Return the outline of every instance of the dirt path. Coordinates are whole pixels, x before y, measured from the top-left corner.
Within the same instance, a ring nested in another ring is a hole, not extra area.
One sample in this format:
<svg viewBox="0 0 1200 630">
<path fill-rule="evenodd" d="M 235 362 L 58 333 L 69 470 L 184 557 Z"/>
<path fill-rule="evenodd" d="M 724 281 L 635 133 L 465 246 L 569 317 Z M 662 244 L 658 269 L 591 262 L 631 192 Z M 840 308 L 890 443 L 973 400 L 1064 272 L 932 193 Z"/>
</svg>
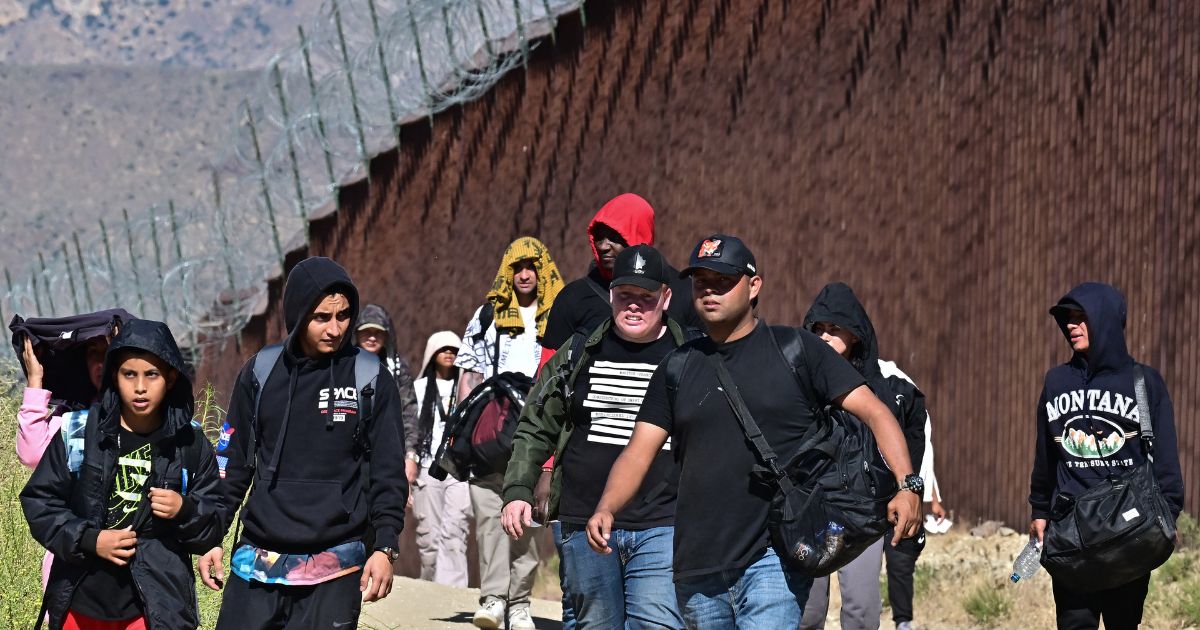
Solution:
<svg viewBox="0 0 1200 630">
<path fill-rule="evenodd" d="M 473 628 L 470 617 L 478 607 L 479 589 L 460 589 L 397 576 L 391 594 L 385 600 L 364 606 L 360 621 L 360 628 L 369 628 L 373 630 L 411 630 L 462 629 Z M 537 628 L 541 630 L 561 630 L 561 602 L 533 599 L 531 609 Z"/>
</svg>

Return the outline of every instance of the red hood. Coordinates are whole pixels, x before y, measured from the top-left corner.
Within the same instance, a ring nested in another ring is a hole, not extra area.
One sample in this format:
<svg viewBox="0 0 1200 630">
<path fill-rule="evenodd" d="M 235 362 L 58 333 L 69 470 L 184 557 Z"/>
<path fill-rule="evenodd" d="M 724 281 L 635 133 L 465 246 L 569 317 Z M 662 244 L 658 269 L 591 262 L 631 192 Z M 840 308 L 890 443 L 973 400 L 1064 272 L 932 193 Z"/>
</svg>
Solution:
<svg viewBox="0 0 1200 630">
<path fill-rule="evenodd" d="M 654 245 L 654 210 L 646 200 L 634 193 L 626 193 L 616 197 L 605 204 L 594 217 L 588 227 L 589 240 L 597 267 L 606 279 L 610 279 L 610 274 L 600 264 L 593 234 L 595 226 L 599 223 L 609 226 L 622 236 L 629 246 L 641 244 Z"/>
</svg>

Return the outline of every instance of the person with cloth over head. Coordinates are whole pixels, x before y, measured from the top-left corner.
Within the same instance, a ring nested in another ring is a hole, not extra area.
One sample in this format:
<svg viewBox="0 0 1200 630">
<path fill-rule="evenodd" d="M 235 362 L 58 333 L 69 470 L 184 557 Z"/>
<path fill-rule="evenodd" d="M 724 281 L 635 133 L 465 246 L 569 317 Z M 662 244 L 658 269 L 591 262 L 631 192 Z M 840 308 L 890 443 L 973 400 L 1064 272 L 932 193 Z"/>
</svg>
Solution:
<svg viewBox="0 0 1200 630">
<path fill-rule="evenodd" d="M 472 390 L 486 379 L 507 372 L 523 374 L 531 379 L 536 375 L 542 351 L 540 340 L 545 332 L 549 313 L 562 288 L 562 278 L 546 246 L 534 237 L 517 238 L 506 249 L 484 304 L 474 312 L 465 330 L 455 363 L 462 371 L 459 381 L 458 400 L 465 401 Z M 476 474 L 469 480 L 471 503 L 475 519 L 480 568 L 480 607 L 473 616 L 473 623 L 480 628 L 504 628 L 506 620 L 509 630 L 533 630 L 534 624 L 529 612 L 529 601 L 538 563 L 538 551 L 530 533 L 512 542 L 501 528 L 503 470 L 491 470 Z"/>
</svg>

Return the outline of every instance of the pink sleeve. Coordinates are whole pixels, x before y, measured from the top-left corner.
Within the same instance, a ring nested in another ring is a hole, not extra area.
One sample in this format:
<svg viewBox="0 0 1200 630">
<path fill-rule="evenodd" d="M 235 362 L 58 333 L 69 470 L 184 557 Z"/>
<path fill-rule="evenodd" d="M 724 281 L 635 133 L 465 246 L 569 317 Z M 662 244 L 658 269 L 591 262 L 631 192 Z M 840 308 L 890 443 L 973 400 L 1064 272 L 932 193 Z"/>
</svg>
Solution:
<svg viewBox="0 0 1200 630">
<path fill-rule="evenodd" d="M 52 392 L 43 389 L 25 388 L 22 403 L 18 412 L 18 427 L 16 445 L 19 462 L 30 468 L 36 467 L 53 436 L 61 427 L 61 417 L 50 415 L 49 403 Z"/>
</svg>

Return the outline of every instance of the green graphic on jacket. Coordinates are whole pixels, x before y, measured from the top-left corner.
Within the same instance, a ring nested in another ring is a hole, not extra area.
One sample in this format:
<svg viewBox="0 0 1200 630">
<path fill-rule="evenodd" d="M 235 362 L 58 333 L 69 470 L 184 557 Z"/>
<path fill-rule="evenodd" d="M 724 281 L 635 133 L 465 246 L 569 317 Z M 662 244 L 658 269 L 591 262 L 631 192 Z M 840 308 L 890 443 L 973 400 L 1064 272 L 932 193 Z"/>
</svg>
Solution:
<svg viewBox="0 0 1200 630">
<path fill-rule="evenodd" d="M 1084 415 L 1067 420 L 1064 426 L 1063 435 L 1055 439 L 1062 444 L 1064 450 L 1070 455 L 1078 458 L 1093 459 L 1106 457 L 1120 450 L 1124 446 L 1128 436 L 1115 422 L 1094 416 L 1090 418 L 1093 427 L 1072 428 L 1072 424 L 1085 419 Z M 1104 423 L 1100 426 L 1094 426 L 1098 423 Z M 1111 428 L 1111 432 L 1106 431 Z"/>
<path fill-rule="evenodd" d="M 134 525 L 134 520 L 146 496 L 146 485 L 150 476 L 152 451 L 150 442 L 144 442 L 133 447 L 127 452 L 122 449 L 113 483 L 113 489 L 108 501 L 107 524 L 108 529 L 120 529 Z"/>
</svg>

